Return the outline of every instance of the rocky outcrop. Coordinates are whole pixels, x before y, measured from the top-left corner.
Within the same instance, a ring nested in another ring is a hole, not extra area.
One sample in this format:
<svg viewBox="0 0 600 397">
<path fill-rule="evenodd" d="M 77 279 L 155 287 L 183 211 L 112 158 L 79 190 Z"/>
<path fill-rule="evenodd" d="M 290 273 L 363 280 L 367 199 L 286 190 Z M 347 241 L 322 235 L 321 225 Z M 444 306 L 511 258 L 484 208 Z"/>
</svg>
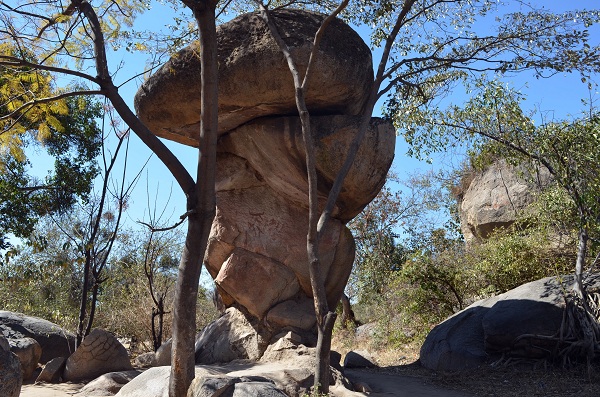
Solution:
<svg viewBox="0 0 600 397">
<path fill-rule="evenodd" d="M 43 364 L 55 357 L 67 357 L 74 351 L 75 337 L 72 333 L 63 329 L 58 325 L 43 319 L 35 317 L 7 311 L 0 311 L 0 333 L 4 335 L 7 339 L 16 339 L 28 337 L 35 339 L 40 345 L 43 351 L 39 362 Z"/>
<path fill-rule="evenodd" d="M 11 351 L 18 357 L 21 365 L 23 380 L 27 380 L 31 378 L 38 365 L 42 351 L 40 344 L 34 338 L 21 338 L 19 339 L 10 339 L 9 342 Z"/>
<path fill-rule="evenodd" d="M 500 227 L 506 227 L 511 225 L 519 215 L 524 213 L 529 205 L 534 201 L 536 195 L 541 189 L 549 184 L 551 179 L 547 169 L 541 168 L 533 174 L 524 167 L 515 167 L 508 164 L 502 159 L 493 163 L 482 172 L 477 172 L 463 194 L 459 209 L 462 232 L 467 242 L 480 238 L 484 239 L 494 230 Z"/>
<path fill-rule="evenodd" d="M 420 359 L 422 365 L 433 370 L 459 371 L 480 366 L 504 354 L 509 357 L 536 358 L 548 357 L 549 353 L 553 351 L 557 342 L 546 338 L 557 334 L 561 326 L 564 306 L 564 291 L 572 290 L 573 276 L 564 276 L 559 279 L 550 277 L 525 284 L 517 288 L 500 295 L 479 301 L 454 315 L 432 329 L 421 348 Z M 592 289 L 600 287 L 600 274 L 586 280 Z M 536 335 L 543 337 L 535 339 Z M 528 334 L 527 338 L 520 337 Z"/>
<path fill-rule="evenodd" d="M 106 331 L 96 328 L 91 331 L 83 340 L 81 344 L 78 348 L 67 360 L 63 376 L 64 380 L 69 381 L 78 381 L 86 379 L 93 379 L 99 376 L 110 372 L 121 371 L 128 371 L 133 369 L 129 360 L 127 351 L 114 335 Z"/>
<path fill-rule="evenodd" d="M 0 335 L 0 396 L 7 397 L 18 397 L 20 393 L 22 384 L 22 377 L 20 364 L 19 360 L 15 354 L 11 352 L 7 339 Z"/>
<path fill-rule="evenodd" d="M 251 324 L 260 324 L 259 334 L 266 339 L 288 327 L 301 334 L 312 331 L 315 323 L 306 247 L 308 224 L 308 182 L 305 151 L 300 120 L 297 114 L 292 77 L 286 62 L 268 29 L 257 14 L 246 14 L 218 27 L 219 77 L 219 134 L 216 179 L 217 212 L 213 224 L 204 261 L 226 306 L 238 308 Z M 308 86 L 307 105 L 311 113 L 311 131 L 315 144 L 319 202 L 322 207 L 359 129 L 361 111 L 370 92 L 373 77 L 370 51 L 355 31 L 338 19 L 327 28 L 319 49 L 319 57 Z M 360 212 L 377 194 L 383 185 L 394 155 L 395 131 L 391 123 L 373 117 L 368 126 L 364 140 L 341 190 L 330 221 L 320 241 L 321 264 L 329 307 L 336 307 L 350 273 L 354 257 L 354 239 L 345 224 Z M 197 145 L 199 115 L 200 65 L 196 49 L 193 44 L 175 56 L 145 82 L 136 95 L 136 108 L 142 120 L 157 135 L 190 145 Z M 324 16 L 306 11 L 284 10 L 273 13 L 275 22 L 302 70 L 306 64 L 315 33 Z"/>
<path fill-rule="evenodd" d="M 292 77 L 287 64 L 269 30 L 257 12 L 240 16 L 217 27 L 217 40 L 219 64 L 219 131 L 223 133 L 254 119 L 264 116 L 297 114 Z M 311 112 L 323 114 L 358 114 L 366 101 L 373 78 L 373 70 L 370 50 L 357 33 L 344 23 L 336 18 L 325 32 L 319 50 L 319 57 L 308 86 L 307 105 Z M 135 107 L 142 120 L 156 135 L 185 144 L 197 146 L 200 115 L 200 62 L 197 45 L 191 45 L 174 56 L 143 84 L 135 97 Z M 271 13 L 281 35 L 295 57 L 301 72 L 305 70 L 314 35 L 324 16 L 319 14 L 296 10 L 281 10 Z"/>
</svg>

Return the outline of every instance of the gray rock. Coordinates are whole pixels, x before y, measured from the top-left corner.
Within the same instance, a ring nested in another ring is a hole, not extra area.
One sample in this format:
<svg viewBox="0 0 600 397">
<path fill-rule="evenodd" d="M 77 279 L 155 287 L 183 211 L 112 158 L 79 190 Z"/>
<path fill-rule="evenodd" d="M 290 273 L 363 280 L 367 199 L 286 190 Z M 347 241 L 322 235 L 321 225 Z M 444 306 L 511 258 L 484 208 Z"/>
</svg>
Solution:
<svg viewBox="0 0 600 397">
<path fill-rule="evenodd" d="M 18 339 L 9 339 L 10 349 L 19 359 L 21 366 L 23 380 L 27 380 L 31 378 L 38 365 L 42 353 L 42 349 L 39 343 L 34 338 L 20 338 Z"/>
<path fill-rule="evenodd" d="M 26 337 L 30 337 L 36 340 L 40 344 L 42 351 L 40 363 L 43 364 L 55 357 L 67 357 L 74 351 L 75 341 L 75 335 L 63 329 L 56 324 L 40 318 L 7 311 L 0 311 L 0 333 L 9 339 L 16 339 Z"/>
<path fill-rule="evenodd" d="M 238 359 L 245 359 L 256 360 L 261 357 L 266 348 L 266 343 L 263 338 L 243 314 L 238 310 L 234 308 L 228 308 L 222 316 L 205 327 L 196 338 L 195 349 L 196 364 L 208 364 L 229 362 Z"/>
<path fill-rule="evenodd" d="M 288 66 L 269 30 L 256 12 L 241 16 L 221 25 L 217 29 L 219 67 L 219 131 L 223 133 L 258 117 L 297 113 L 292 79 Z M 329 26 L 320 45 L 319 57 L 308 86 L 307 101 L 308 110 L 331 114 L 358 114 L 367 99 L 373 79 L 373 70 L 370 50 L 357 33 L 337 18 Z M 197 146 L 196 132 L 198 131 L 200 102 L 200 61 L 196 44 L 182 50 L 148 79 L 137 92 L 135 100 L 135 107 L 142 120 L 156 135 L 182 143 Z M 320 14 L 297 10 L 280 10 L 271 13 L 283 38 L 291 48 L 301 72 L 305 69 L 312 46 L 312 39 L 324 16 Z"/>
<path fill-rule="evenodd" d="M 477 302 L 457 313 L 432 329 L 421 348 L 420 359 L 422 365 L 433 370 L 456 371 L 465 370 L 479 366 L 503 354 L 516 357 L 533 358 L 547 357 L 554 345 L 542 339 L 519 339 L 520 335 L 528 334 L 544 336 L 554 336 L 561 326 L 564 306 L 563 290 L 571 290 L 573 283 L 573 276 L 564 276 L 559 279 L 550 277 L 525 284 L 506 293 Z M 600 274 L 587 279 L 587 283 L 595 288 L 600 287 Z"/>
<path fill-rule="evenodd" d="M 112 396 L 119 392 L 121 388 L 143 372 L 135 369 L 131 371 L 127 371 L 113 372 L 102 375 L 85 385 L 75 396 L 80 397 L 101 397 Z"/>
<path fill-rule="evenodd" d="M 36 383 L 42 382 L 49 383 L 58 383 L 61 381 L 63 372 L 66 364 L 66 357 L 56 357 L 45 364 L 42 370 L 36 379 Z"/>
<path fill-rule="evenodd" d="M 373 368 L 378 366 L 375 360 L 369 352 L 365 351 L 349 351 L 344 358 L 344 368 Z"/>
<path fill-rule="evenodd" d="M 135 359 L 134 362 L 137 367 L 146 368 L 148 368 L 154 366 L 157 361 L 156 354 L 155 352 L 149 352 L 138 355 Z"/>
<path fill-rule="evenodd" d="M 91 331 L 89 335 L 85 337 L 78 349 L 67 360 L 63 376 L 66 381 L 78 381 L 86 379 L 93 379 L 103 374 L 118 371 L 127 371 L 133 369 L 127 351 L 114 335 L 106 331 L 96 328 Z"/>
<path fill-rule="evenodd" d="M 19 360 L 15 354 L 11 352 L 8 342 L 3 336 L 0 336 L 0 396 L 5 397 L 18 397 L 20 393 L 23 379 L 22 378 L 21 368 Z"/>
</svg>

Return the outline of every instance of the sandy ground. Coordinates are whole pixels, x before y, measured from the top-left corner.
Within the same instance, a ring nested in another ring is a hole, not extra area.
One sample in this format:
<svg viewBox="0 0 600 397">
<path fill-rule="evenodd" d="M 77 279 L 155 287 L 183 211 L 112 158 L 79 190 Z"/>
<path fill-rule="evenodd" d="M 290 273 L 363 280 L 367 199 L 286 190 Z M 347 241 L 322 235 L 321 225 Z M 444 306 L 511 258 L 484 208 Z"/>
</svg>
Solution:
<svg viewBox="0 0 600 397">
<path fill-rule="evenodd" d="M 83 384 L 65 383 L 59 384 L 37 384 L 39 385 L 29 384 L 23 385 L 21 391 L 20 396 L 35 397 L 69 397 L 78 392 L 83 386 Z"/>
<path fill-rule="evenodd" d="M 353 369 L 351 370 L 346 370 L 346 376 L 355 384 L 359 382 L 367 385 L 371 388 L 371 393 L 349 393 L 346 395 L 378 397 L 387 396 L 410 397 L 471 397 L 471 395 L 451 390 L 447 390 L 439 387 L 428 384 L 418 377 L 380 373 L 371 370 Z M 84 385 L 80 384 L 64 383 L 62 384 L 41 384 L 37 385 L 29 384 L 23 386 L 20 397 L 69 397 L 75 394 Z"/>
</svg>

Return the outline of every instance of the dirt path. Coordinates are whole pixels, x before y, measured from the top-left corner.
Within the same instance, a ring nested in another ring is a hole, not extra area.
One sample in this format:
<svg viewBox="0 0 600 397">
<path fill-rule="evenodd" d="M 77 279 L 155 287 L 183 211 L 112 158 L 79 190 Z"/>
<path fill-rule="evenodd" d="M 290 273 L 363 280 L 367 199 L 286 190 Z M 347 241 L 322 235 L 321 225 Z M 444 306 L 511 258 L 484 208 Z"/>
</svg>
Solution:
<svg viewBox="0 0 600 397">
<path fill-rule="evenodd" d="M 445 389 L 428 384 L 422 379 L 418 377 L 383 373 L 372 370 L 352 369 L 347 369 L 345 372 L 346 377 L 351 380 L 353 384 L 360 382 L 368 385 L 371 389 L 371 393 L 364 393 L 365 396 L 374 397 L 386 396 L 409 397 L 472 397 L 471 394 Z"/>
<path fill-rule="evenodd" d="M 27 384 L 22 386 L 20 397 L 69 397 L 77 393 L 83 386 L 83 384 L 65 383 L 59 384 Z"/>
</svg>

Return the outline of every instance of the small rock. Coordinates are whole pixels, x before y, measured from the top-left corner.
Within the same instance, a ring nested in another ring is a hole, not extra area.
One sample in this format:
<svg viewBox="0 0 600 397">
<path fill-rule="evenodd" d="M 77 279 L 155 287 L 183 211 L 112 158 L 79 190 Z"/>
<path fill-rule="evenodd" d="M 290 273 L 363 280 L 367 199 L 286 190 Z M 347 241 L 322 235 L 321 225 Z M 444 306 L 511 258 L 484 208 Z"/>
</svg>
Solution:
<svg viewBox="0 0 600 397">
<path fill-rule="evenodd" d="M 102 375 L 84 386 L 75 396 L 78 397 L 99 397 L 112 396 L 119 392 L 121 388 L 143 372 L 136 370 L 131 371 L 112 372 Z"/>
<path fill-rule="evenodd" d="M 134 362 L 137 367 L 146 368 L 152 367 L 157 360 L 156 357 L 156 353 L 154 352 L 149 352 L 138 355 L 135 359 Z"/>
<path fill-rule="evenodd" d="M 59 383 L 61 380 L 65 365 L 66 365 L 66 357 L 56 357 L 46 363 L 41 372 L 36 379 L 36 383 L 42 382 L 49 383 Z"/>
</svg>

